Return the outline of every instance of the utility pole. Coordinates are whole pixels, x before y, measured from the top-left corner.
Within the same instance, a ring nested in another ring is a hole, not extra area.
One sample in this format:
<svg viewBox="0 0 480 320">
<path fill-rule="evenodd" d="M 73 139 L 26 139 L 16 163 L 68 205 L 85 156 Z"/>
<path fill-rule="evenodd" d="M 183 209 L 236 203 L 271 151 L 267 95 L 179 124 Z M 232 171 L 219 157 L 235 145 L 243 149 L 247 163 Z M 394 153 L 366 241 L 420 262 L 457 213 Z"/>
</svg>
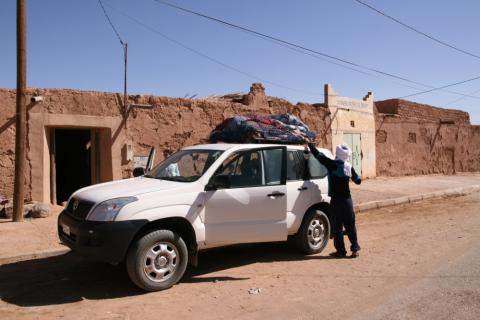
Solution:
<svg viewBox="0 0 480 320">
<path fill-rule="evenodd" d="M 128 46 L 127 42 L 124 42 L 121 37 L 111 20 L 102 2 L 102 0 L 98 0 L 98 2 L 104 14 L 106 19 L 110 25 L 112 29 L 116 35 L 122 47 L 124 55 L 124 97 L 123 106 L 125 127 L 126 129 L 126 120 L 128 116 L 128 107 L 129 109 L 127 94 L 127 73 L 128 51 Z"/>
<path fill-rule="evenodd" d="M 128 115 L 128 107 L 127 88 L 127 74 L 128 50 L 128 46 L 127 42 L 124 43 L 121 41 L 124 51 L 124 110 L 126 118 Z"/>
<path fill-rule="evenodd" d="M 18 222 L 23 221 L 24 196 L 25 190 L 25 156 L 26 134 L 26 119 L 27 115 L 26 106 L 26 7 L 25 0 L 17 0 L 17 16 L 16 21 L 17 43 L 17 77 L 16 100 L 16 129 L 15 152 L 15 170 L 14 193 L 13 205 L 14 205 L 13 221 Z"/>
</svg>

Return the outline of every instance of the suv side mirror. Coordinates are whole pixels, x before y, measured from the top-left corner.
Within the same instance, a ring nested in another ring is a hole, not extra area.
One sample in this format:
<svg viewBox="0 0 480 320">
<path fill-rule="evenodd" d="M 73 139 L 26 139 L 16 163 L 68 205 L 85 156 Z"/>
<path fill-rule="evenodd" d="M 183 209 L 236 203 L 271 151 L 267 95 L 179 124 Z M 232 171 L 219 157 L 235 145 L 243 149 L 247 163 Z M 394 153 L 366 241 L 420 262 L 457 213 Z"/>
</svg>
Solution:
<svg viewBox="0 0 480 320">
<path fill-rule="evenodd" d="M 145 169 L 142 167 L 137 167 L 135 168 L 134 168 L 133 172 L 133 176 L 136 177 L 141 176 L 145 174 Z"/>
<path fill-rule="evenodd" d="M 210 181 L 205 187 L 205 191 L 211 191 L 219 189 L 226 189 L 230 188 L 231 185 L 229 176 L 225 175 L 217 175 L 213 177 L 212 177 Z"/>
</svg>

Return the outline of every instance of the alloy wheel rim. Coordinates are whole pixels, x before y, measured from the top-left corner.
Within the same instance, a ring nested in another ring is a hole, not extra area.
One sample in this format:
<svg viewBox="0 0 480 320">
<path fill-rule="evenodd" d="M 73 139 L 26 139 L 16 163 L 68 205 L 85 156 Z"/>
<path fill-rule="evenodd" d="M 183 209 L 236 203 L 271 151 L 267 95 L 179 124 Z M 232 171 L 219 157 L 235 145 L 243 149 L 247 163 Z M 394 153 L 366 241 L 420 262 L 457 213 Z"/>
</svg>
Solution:
<svg viewBox="0 0 480 320">
<path fill-rule="evenodd" d="M 167 280 L 172 277 L 179 264 L 179 252 L 175 245 L 169 242 L 158 242 L 151 246 L 146 252 L 143 259 L 143 271 L 148 279 L 154 282 L 162 282 Z"/>
<path fill-rule="evenodd" d="M 325 234 L 326 230 L 324 222 L 318 218 L 313 218 L 315 219 L 312 219 L 309 225 L 307 232 L 307 236 L 309 245 L 314 249 L 315 249 L 321 246 L 325 238 Z"/>
</svg>

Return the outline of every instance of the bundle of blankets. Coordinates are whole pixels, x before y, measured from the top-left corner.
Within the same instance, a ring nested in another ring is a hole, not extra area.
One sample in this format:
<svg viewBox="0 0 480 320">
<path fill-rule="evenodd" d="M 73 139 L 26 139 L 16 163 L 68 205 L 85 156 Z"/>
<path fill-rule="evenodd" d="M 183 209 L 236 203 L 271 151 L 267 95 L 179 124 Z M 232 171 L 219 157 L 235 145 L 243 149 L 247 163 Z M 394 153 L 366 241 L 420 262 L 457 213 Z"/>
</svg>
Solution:
<svg viewBox="0 0 480 320">
<path fill-rule="evenodd" d="M 251 114 L 232 117 L 225 120 L 214 129 L 210 134 L 209 138 L 210 142 L 215 143 L 219 142 L 242 143 L 261 142 L 274 143 L 301 144 L 314 141 L 316 137 L 315 133 L 310 130 L 309 127 L 296 117 L 288 113 L 277 115 L 265 115 Z"/>
</svg>

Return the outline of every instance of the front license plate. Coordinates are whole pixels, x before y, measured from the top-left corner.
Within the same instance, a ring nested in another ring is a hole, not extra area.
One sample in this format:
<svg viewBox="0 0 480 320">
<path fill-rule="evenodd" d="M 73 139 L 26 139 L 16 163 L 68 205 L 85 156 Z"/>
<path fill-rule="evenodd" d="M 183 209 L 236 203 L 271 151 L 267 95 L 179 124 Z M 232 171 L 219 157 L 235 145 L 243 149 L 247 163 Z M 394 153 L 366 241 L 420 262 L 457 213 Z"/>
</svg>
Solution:
<svg viewBox="0 0 480 320">
<path fill-rule="evenodd" d="M 70 235 L 70 227 L 64 224 L 61 224 L 62 231 L 67 235 Z"/>
</svg>

